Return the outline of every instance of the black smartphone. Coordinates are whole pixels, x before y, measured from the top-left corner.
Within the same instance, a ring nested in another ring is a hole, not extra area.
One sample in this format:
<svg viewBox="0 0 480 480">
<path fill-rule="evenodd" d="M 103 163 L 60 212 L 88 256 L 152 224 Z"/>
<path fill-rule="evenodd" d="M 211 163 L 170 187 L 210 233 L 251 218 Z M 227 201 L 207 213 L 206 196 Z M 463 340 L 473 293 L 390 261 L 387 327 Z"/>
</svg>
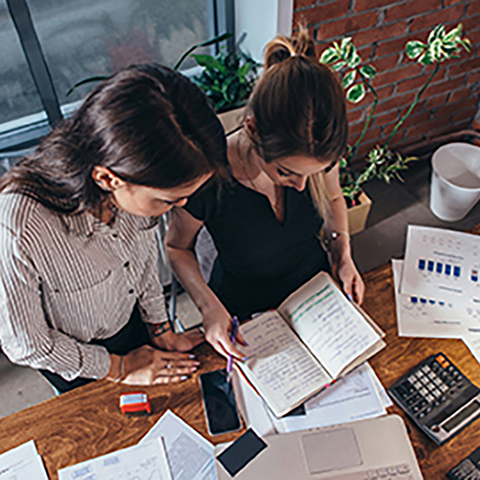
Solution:
<svg viewBox="0 0 480 480">
<path fill-rule="evenodd" d="M 235 431 L 241 428 L 241 422 L 238 413 L 232 385 L 227 379 L 227 373 L 225 369 L 204 373 L 199 376 L 202 392 L 203 403 L 206 416 L 209 433 L 215 435 L 228 432 Z"/>
</svg>

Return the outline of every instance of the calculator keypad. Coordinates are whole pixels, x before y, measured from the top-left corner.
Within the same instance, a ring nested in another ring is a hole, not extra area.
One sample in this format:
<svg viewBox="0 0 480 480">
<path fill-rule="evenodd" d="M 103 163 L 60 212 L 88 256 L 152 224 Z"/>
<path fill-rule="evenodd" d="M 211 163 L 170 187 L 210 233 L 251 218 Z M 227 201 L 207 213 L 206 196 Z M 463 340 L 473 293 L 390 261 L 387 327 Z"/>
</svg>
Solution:
<svg viewBox="0 0 480 480">
<path fill-rule="evenodd" d="M 409 412 L 419 421 L 431 413 L 448 399 L 453 397 L 457 391 L 461 390 L 467 383 L 464 377 L 459 370 L 448 361 L 443 355 L 439 354 L 420 367 L 414 372 L 409 375 L 401 384 L 395 387 L 396 393 Z"/>
</svg>

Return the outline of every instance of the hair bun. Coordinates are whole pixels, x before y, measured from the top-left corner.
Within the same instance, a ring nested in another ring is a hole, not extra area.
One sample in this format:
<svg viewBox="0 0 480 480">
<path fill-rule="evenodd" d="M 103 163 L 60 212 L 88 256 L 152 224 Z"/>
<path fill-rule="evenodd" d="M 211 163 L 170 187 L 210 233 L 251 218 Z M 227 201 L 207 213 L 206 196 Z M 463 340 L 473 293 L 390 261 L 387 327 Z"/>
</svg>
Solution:
<svg viewBox="0 0 480 480">
<path fill-rule="evenodd" d="M 292 57 L 298 56 L 316 60 L 316 54 L 314 42 L 310 37 L 307 28 L 303 26 L 300 26 L 297 36 L 290 38 L 279 35 L 268 43 L 265 48 L 265 68 L 267 69 L 274 65 L 285 61 Z"/>
</svg>

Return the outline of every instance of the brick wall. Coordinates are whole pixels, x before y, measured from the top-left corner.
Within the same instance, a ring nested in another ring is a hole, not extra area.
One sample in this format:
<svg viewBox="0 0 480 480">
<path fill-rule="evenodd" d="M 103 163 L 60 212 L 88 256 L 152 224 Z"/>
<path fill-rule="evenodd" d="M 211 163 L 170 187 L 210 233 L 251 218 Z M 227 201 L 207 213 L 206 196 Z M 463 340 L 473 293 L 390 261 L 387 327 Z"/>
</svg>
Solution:
<svg viewBox="0 0 480 480">
<path fill-rule="evenodd" d="M 405 44 L 410 40 L 426 41 L 429 31 L 437 24 L 444 23 L 448 30 L 462 22 L 466 36 L 472 43 L 472 53 L 462 52 L 461 59 L 444 62 L 431 85 L 427 89 L 410 117 L 398 131 L 390 145 L 394 147 L 405 147 L 429 138 L 471 127 L 479 105 L 480 89 L 480 0 L 294 0 L 294 28 L 300 21 L 306 24 L 316 42 L 319 54 L 333 41 L 345 36 L 351 36 L 363 60 L 372 64 L 377 70 L 377 76 L 373 81 L 380 98 L 373 122 L 358 154 L 362 156 L 371 146 L 386 140 L 400 114 L 405 112 L 418 89 L 433 71 L 433 66 L 423 67 L 403 54 Z M 354 142 L 361 130 L 373 98 L 370 93 L 359 105 L 349 105 L 350 143 Z"/>
</svg>

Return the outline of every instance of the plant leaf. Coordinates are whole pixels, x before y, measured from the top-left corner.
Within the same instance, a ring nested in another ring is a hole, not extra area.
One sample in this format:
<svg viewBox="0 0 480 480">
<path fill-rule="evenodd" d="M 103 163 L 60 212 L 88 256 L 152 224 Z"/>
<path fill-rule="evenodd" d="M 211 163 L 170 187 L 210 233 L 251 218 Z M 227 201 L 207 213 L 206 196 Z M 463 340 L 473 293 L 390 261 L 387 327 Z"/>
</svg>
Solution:
<svg viewBox="0 0 480 480">
<path fill-rule="evenodd" d="M 332 69 L 336 71 L 338 71 L 346 65 L 346 62 L 342 61 L 341 61 L 337 63 L 336 62 L 333 66 L 332 64 Z"/>
<path fill-rule="evenodd" d="M 108 76 L 92 76 L 94 77 L 89 77 L 78 82 L 73 85 L 67 92 L 65 96 L 68 97 L 74 90 L 83 85 L 94 82 L 101 82 L 108 79 L 110 77 Z"/>
<path fill-rule="evenodd" d="M 406 44 L 406 48 L 405 48 L 407 56 L 411 59 L 415 59 L 417 57 L 423 52 L 425 48 L 425 44 L 419 41 L 413 40 L 414 41 L 410 41 Z"/>
<path fill-rule="evenodd" d="M 333 47 L 328 47 L 322 54 L 320 58 L 320 63 L 326 64 L 328 65 L 336 62 L 341 59 L 340 58 L 340 57 Z"/>
<path fill-rule="evenodd" d="M 355 70 L 352 70 L 346 74 L 343 78 L 342 84 L 344 89 L 345 89 L 351 86 L 355 80 L 356 72 Z"/>
<path fill-rule="evenodd" d="M 361 101 L 364 97 L 366 92 L 363 83 L 359 83 L 348 89 L 346 96 L 347 100 L 353 103 L 357 103 Z"/>
<path fill-rule="evenodd" d="M 198 54 L 196 55 L 191 55 L 199 65 L 208 69 L 215 69 L 221 72 L 226 74 L 226 68 L 216 59 L 212 56 L 207 54 Z"/>
<path fill-rule="evenodd" d="M 376 70 L 373 66 L 366 64 L 368 65 L 365 65 L 360 68 L 360 72 L 366 77 L 370 79 L 373 79 L 376 75 Z"/>
</svg>

